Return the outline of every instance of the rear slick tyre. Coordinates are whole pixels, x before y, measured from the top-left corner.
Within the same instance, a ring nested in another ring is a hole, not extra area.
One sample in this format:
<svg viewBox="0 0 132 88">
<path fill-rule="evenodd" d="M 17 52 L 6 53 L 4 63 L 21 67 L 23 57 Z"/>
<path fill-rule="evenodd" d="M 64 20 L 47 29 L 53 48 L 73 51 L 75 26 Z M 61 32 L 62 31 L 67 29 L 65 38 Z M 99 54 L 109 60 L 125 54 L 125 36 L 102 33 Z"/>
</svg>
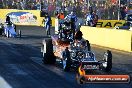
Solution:
<svg viewBox="0 0 132 88">
<path fill-rule="evenodd" d="M 56 57 L 54 56 L 53 49 L 52 39 L 46 39 L 45 42 L 45 48 L 46 46 L 45 50 L 46 48 L 46 53 L 44 53 L 43 58 L 44 65 L 45 64 L 55 64 L 56 60 Z"/>
</svg>

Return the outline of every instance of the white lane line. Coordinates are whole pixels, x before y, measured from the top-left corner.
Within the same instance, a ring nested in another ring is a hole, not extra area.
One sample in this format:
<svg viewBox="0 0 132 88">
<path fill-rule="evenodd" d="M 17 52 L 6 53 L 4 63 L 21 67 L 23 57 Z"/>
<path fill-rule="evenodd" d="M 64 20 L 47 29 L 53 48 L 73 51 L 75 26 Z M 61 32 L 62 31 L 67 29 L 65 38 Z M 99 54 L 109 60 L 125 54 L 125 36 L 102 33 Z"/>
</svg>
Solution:
<svg viewBox="0 0 132 88">
<path fill-rule="evenodd" d="M 12 88 L 1 76 L 0 78 L 0 88 Z"/>
</svg>

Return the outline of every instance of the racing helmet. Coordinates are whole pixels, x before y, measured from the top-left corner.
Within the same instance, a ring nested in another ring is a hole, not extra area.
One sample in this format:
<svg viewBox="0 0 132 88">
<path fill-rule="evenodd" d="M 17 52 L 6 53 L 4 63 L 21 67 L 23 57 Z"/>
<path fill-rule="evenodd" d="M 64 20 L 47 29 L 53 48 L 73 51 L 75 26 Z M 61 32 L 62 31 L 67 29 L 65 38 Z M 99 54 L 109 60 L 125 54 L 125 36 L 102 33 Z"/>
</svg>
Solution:
<svg viewBox="0 0 132 88">
<path fill-rule="evenodd" d="M 70 14 L 73 15 L 74 15 L 74 12 L 72 10 Z"/>
<path fill-rule="evenodd" d="M 75 36 L 75 39 L 80 40 L 81 40 L 83 35 L 81 31 L 80 30 L 76 32 L 74 36 Z"/>
</svg>

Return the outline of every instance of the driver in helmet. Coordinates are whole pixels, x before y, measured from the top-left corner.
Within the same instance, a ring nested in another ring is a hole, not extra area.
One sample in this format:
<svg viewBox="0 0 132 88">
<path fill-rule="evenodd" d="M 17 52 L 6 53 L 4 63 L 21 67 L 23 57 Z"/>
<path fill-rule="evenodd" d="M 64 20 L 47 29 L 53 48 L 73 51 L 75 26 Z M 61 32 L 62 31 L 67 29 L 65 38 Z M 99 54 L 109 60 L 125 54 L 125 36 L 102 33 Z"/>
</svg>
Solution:
<svg viewBox="0 0 132 88">
<path fill-rule="evenodd" d="M 75 40 L 81 40 L 83 35 L 81 31 L 80 30 L 76 32 L 74 36 L 75 38 Z"/>
<path fill-rule="evenodd" d="M 79 47 L 85 49 L 86 49 L 87 43 L 87 41 L 83 40 L 82 36 L 83 36 L 82 32 L 80 30 L 75 33 L 75 37 L 74 44 L 75 46 L 79 44 Z"/>
</svg>

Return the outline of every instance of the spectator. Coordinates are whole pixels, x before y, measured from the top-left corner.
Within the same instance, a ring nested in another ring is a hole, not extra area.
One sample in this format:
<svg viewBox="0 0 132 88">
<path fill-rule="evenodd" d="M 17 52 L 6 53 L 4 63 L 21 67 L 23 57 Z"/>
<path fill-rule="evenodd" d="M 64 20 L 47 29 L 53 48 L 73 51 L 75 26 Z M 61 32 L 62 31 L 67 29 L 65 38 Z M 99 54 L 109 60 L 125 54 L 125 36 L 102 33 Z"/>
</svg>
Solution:
<svg viewBox="0 0 132 88">
<path fill-rule="evenodd" d="M 58 18 L 59 11 L 56 11 L 55 14 L 56 18 Z"/>
<path fill-rule="evenodd" d="M 60 11 L 62 12 L 58 14 L 57 17 L 59 19 L 63 20 L 65 16 L 64 15 L 63 11 Z"/>
<path fill-rule="evenodd" d="M 45 26 L 47 35 L 50 35 L 51 21 L 51 17 L 47 14 L 49 13 L 45 14 L 45 20 L 44 18 L 45 24 Z"/>
<path fill-rule="evenodd" d="M 94 24 L 94 14 L 91 12 L 89 12 L 86 16 L 86 25 L 91 26 L 95 25 Z"/>
<path fill-rule="evenodd" d="M 98 14 L 97 16 L 96 11 L 94 11 L 93 14 L 94 17 L 93 22 L 93 27 L 96 27 L 96 23 L 98 22 Z"/>
<path fill-rule="evenodd" d="M 120 9 L 121 16 L 122 18 L 120 19 L 124 20 L 126 16 L 126 7 L 122 5 Z"/>
<path fill-rule="evenodd" d="M 71 27 L 73 30 L 73 36 L 75 33 L 76 25 L 75 24 L 77 21 L 77 17 L 74 13 L 73 10 L 70 14 L 65 17 L 65 19 L 66 19 L 70 20 L 71 26 Z"/>
</svg>

